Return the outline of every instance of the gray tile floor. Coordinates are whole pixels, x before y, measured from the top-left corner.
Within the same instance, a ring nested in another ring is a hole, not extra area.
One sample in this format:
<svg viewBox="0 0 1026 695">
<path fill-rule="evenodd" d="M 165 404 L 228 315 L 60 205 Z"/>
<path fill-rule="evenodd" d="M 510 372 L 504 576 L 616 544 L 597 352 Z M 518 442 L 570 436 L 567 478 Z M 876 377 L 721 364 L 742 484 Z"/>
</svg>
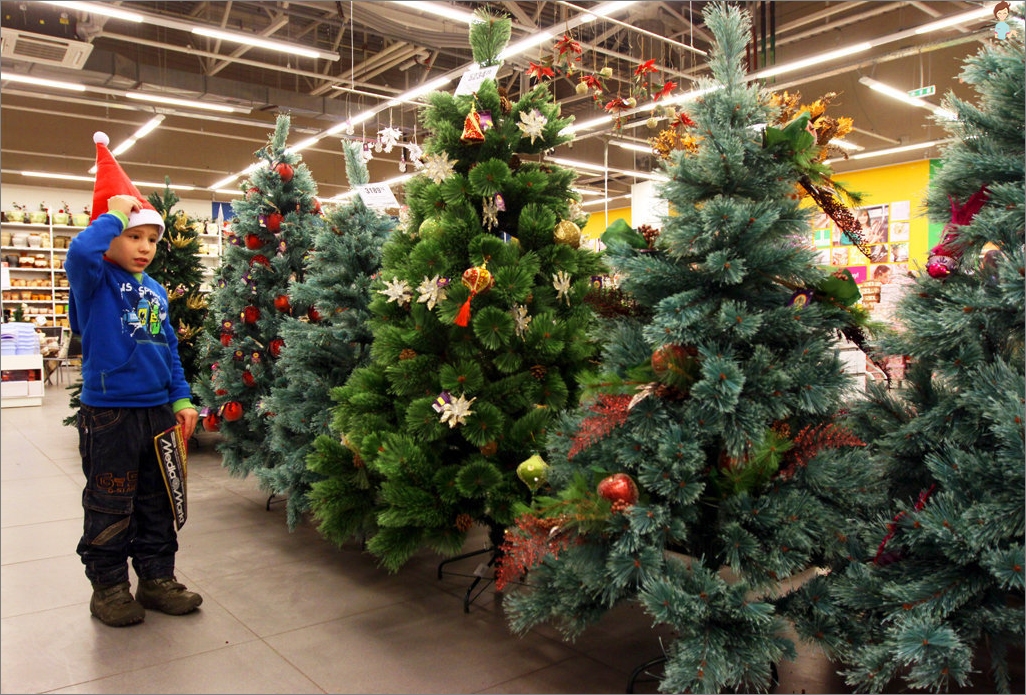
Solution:
<svg viewBox="0 0 1026 695">
<path fill-rule="evenodd" d="M 214 450 L 212 435 L 204 433 L 189 462 L 189 521 L 179 534 L 178 579 L 205 597 L 201 610 L 178 618 L 151 612 L 140 626 L 108 628 L 89 615 L 90 588 L 74 549 L 81 531 L 81 474 L 76 431 L 60 422 L 69 413 L 67 389 L 48 385 L 42 407 L 3 408 L 0 425 L 0 693 L 623 693 L 634 668 L 661 653 L 659 639 L 673 639 L 634 605 L 618 607 L 574 643 L 566 643 L 547 626 L 519 638 L 508 631 L 499 598 L 490 586 L 463 612 L 463 599 L 471 578 L 449 574 L 437 577 L 438 557 L 424 552 L 397 574 L 388 574 L 357 546 L 340 550 L 323 540 L 309 524 L 288 532 L 281 503 L 270 507 L 252 478 L 231 478 Z M 847 689 L 821 654 L 802 646 L 798 662 L 780 664 L 780 693 L 838 693 Z M 481 559 L 446 565 L 454 573 L 472 574 Z M 634 692 L 656 692 L 655 682 L 637 681 Z M 468 544 L 468 549 L 483 548 L 483 534 Z"/>
</svg>

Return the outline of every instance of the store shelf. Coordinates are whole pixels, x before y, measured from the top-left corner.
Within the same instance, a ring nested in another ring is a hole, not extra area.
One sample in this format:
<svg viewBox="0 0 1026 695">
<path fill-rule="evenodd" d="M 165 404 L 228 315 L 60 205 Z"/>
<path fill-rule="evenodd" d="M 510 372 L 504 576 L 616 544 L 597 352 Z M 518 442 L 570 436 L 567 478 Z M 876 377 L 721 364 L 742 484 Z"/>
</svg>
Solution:
<svg viewBox="0 0 1026 695">
<path fill-rule="evenodd" d="M 0 407 L 5 408 L 12 407 L 41 406 L 44 393 L 43 370 L 43 358 L 41 354 L 32 355 L 6 355 L 0 356 Z"/>
<path fill-rule="evenodd" d="M 5 314 L 13 314 L 14 309 L 21 304 L 26 304 L 25 320 L 35 322 L 41 315 L 46 325 L 67 325 L 68 285 L 63 267 L 67 247 L 71 240 L 83 228 L 78 226 L 41 224 L 18 222 L 3 222 L 0 226 L 2 237 L 0 245 L 0 259 L 8 269 L 9 285 L 5 285 L 0 293 L 0 308 Z"/>
</svg>

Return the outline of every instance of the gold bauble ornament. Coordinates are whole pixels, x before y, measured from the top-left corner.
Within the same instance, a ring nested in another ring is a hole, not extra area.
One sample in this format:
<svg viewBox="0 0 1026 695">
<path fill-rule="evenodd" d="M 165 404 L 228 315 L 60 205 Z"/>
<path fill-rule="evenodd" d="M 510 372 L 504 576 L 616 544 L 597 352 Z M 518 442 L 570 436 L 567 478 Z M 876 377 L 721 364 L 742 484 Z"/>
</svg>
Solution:
<svg viewBox="0 0 1026 695">
<path fill-rule="evenodd" d="M 576 224 L 568 220 L 562 220 L 556 226 L 554 232 L 554 242 L 568 245 L 574 248 L 578 248 L 580 243 L 581 235 L 581 230 Z"/>
</svg>

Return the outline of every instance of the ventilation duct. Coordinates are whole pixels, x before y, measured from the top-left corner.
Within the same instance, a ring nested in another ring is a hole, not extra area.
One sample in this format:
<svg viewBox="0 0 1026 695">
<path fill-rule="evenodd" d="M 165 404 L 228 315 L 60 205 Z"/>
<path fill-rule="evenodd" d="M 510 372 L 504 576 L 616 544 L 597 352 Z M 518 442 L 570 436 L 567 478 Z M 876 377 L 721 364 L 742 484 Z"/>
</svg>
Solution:
<svg viewBox="0 0 1026 695">
<path fill-rule="evenodd" d="M 0 31 L 0 57 L 52 66 L 76 69 L 82 69 L 93 48 L 92 44 L 66 38 L 47 36 L 3 27 Z"/>
</svg>

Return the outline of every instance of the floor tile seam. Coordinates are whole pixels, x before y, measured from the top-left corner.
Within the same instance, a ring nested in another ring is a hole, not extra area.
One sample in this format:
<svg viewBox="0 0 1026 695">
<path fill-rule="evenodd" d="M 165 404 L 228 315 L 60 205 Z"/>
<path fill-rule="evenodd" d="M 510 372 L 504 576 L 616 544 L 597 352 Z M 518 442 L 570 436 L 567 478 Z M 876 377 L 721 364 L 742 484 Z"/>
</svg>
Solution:
<svg viewBox="0 0 1026 695">
<path fill-rule="evenodd" d="M 576 653 L 569 653 L 563 658 L 550 661 L 549 663 L 531 671 L 519 674 L 498 682 L 487 685 L 474 692 L 482 693 L 490 689 L 496 688 L 506 684 L 530 678 L 542 672 L 576 658 L 583 657 L 600 665 L 610 666 L 589 655 L 575 652 Z M 625 681 L 628 674 L 625 674 Z M 619 670 L 611 666 L 614 670 Z"/>
<path fill-rule="evenodd" d="M 8 523 L 0 525 L 0 530 L 18 529 L 28 527 L 33 527 L 53 523 L 62 523 L 70 521 L 82 521 L 82 511 L 79 509 L 76 514 L 68 517 L 51 518 L 44 520 L 27 521 L 23 523 Z"/>
</svg>

